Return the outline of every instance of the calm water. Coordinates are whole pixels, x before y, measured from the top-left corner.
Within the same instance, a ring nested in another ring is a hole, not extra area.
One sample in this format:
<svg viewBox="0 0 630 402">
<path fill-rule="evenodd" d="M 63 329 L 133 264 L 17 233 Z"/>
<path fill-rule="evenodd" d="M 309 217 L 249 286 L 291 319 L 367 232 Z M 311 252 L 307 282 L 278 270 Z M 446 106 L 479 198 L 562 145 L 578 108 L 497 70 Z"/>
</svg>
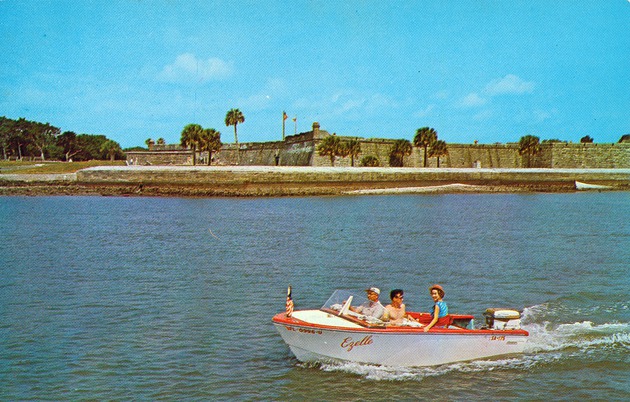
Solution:
<svg viewBox="0 0 630 402">
<path fill-rule="evenodd" d="M 393 196 L 259 199 L 203 199 L 75 197 L 0 197 L 0 400 L 302 400 L 515 399 L 630 399 L 630 193 L 580 193 L 576 194 Z M 524 324 L 531 334 L 526 354 L 507 358 L 413 369 L 356 365 L 302 365 L 294 359 L 270 322 L 272 315 L 283 310 L 286 285 L 293 284 L 296 308 L 319 307 L 335 288 L 362 289 L 369 285 L 380 286 L 386 294 L 394 287 L 404 287 L 408 309 L 427 310 L 432 304 L 427 287 L 436 282 L 445 286 L 449 311 L 476 314 L 478 323 L 486 307 L 512 307 L 525 311 Z"/>
</svg>

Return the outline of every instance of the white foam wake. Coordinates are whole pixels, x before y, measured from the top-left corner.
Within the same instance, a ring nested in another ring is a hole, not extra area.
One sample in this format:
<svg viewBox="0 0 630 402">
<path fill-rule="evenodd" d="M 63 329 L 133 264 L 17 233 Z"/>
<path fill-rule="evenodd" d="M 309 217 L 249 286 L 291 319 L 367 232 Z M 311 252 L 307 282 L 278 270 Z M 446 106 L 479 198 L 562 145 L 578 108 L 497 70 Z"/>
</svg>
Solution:
<svg viewBox="0 0 630 402">
<path fill-rule="evenodd" d="M 545 322 L 541 324 L 528 324 L 523 327 L 530 332 L 530 336 L 526 345 L 525 353 L 533 353 L 541 351 L 547 351 L 562 350 L 568 348 L 577 348 L 581 350 L 589 349 L 595 347 L 620 347 L 630 349 L 630 323 L 606 323 L 597 325 L 590 321 L 584 321 L 575 323 L 559 324 L 555 325 L 550 322 Z"/>
<path fill-rule="evenodd" d="M 541 363 L 547 363 L 561 358 L 560 354 L 548 354 L 544 356 L 538 355 L 523 355 L 507 358 L 487 360 L 480 360 L 447 364 L 438 366 L 405 368 L 399 367 L 380 366 L 348 362 L 344 363 L 339 363 L 321 364 L 321 370 L 329 372 L 343 372 L 360 376 L 370 380 L 381 381 L 421 381 L 425 378 L 443 376 L 452 373 L 479 373 L 503 370 L 521 370 L 525 371 Z"/>
</svg>

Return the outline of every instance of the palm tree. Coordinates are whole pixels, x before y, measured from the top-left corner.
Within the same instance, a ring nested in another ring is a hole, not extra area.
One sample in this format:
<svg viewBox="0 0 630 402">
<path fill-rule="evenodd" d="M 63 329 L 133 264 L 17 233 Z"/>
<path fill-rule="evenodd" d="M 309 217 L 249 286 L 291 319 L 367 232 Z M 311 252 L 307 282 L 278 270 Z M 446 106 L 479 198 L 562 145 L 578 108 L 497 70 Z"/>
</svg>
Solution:
<svg viewBox="0 0 630 402">
<path fill-rule="evenodd" d="M 350 154 L 350 149 L 348 145 L 349 145 L 347 141 L 340 141 L 337 155 L 341 157 L 341 158 L 345 158 L 349 156 Z"/>
<path fill-rule="evenodd" d="M 225 119 L 226 126 L 234 126 L 235 143 L 238 147 L 237 125 L 244 122 L 245 118 L 242 112 L 238 109 L 232 109 L 227 112 Z"/>
<path fill-rule="evenodd" d="M 394 142 L 391 149 L 390 154 L 390 166 L 395 167 L 400 167 L 404 166 L 404 157 L 411 155 L 412 151 L 412 145 L 410 141 L 405 139 L 399 139 Z"/>
<path fill-rule="evenodd" d="M 180 142 L 182 147 L 188 148 L 192 148 L 193 161 L 193 165 L 196 165 L 196 155 L 197 147 L 201 144 L 203 132 L 203 128 L 197 124 L 189 124 L 185 126 L 181 134 L 181 138 Z"/>
<path fill-rule="evenodd" d="M 162 146 L 166 144 L 165 139 L 161 137 L 157 140 L 157 145 L 162 145 Z"/>
<path fill-rule="evenodd" d="M 540 152 L 541 149 L 540 144 L 540 138 L 532 135 L 526 135 L 520 138 L 519 145 L 519 155 L 528 155 L 527 162 L 527 167 L 531 167 L 531 158 Z"/>
<path fill-rule="evenodd" d="M 237 164 L 240 164 L 240 150 L 238 145 L 237 126 L 239 123 L 243 123 L 245 120 L 243 113 L 238 109 L 230 109 L 226 115 L 225 122 L 226 126 L 234 125 L 234 130 L 235 142 L 237 150 Z"/>
<path fill-rule="evenodd" d="M 100 152 L 101 152 L 109 157 L 111 161 L 115 160 L 116 155 L 122 152 L 120 145 L 116 142 L 112 140 L 108 140 L 104 142 L 103 142 L 100 148 Z"/>
<path fill-rule="evenodd" d="M 431 157 L 436 157 L 437 159 L 437 166 L 439 169 L 440 165 L 440 157 L 448 155 L 448 151 L 446 142 L 442 140 L 436 140 L 430 147 L 428 156 Z"/>
<path fill-rule="evenodd" d="M 203 130 L 202 139 L 200 147 L 201 151 L 208 151 L 208 158 L 207 165 L 210 166 L 213 152 L 218 152 L 221 148 L 222 144 L 220 138 L 221 133 L 212 128 Z"/>
<path fill-rule="evenodd" d="M 318 154 L 321 156 L 330 156 L 331 166 L 334 166 L 335 157 L 340 155 L 341 147 L 339 137 L 333 135 L 324 138 L 317 147 Z"/>
<path fill-rule="evenodd" d="M 344 152 L 345 153 L 344 157 L 350 156 L 351 158 L 351 166 L 354 167 L 354 162 L 355 160 L 361 152 L 361 145 L 359 141 L 355 139 L 351 139 L 343 142 Z"/>
<path fill-rule="evenodd" d="M 415 146 L 424 148 L 424 167 L 427 167 L 427 148 L 433 143 L 437 140 L 437 132 L 432 128 L 424 127 L 417 130 L 415 137 L 413 142 Z"/>
<path fill-rule="evenodd" d="M 368 167 L 376 167 L 380 166 L 380 162 L 378 158 L 372 155 L 366 155 L 368 156 L 364 156 L 361 160 L 361 166 Z"/>
</svg>

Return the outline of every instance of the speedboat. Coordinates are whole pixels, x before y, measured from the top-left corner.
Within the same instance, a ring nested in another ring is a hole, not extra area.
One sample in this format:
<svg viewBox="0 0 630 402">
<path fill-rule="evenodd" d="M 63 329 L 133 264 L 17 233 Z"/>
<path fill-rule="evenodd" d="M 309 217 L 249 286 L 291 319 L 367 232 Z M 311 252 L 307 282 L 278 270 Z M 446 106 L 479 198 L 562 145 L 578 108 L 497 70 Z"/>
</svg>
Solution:
<svg viewBox="0 0 630 402">
<path fill-rule="evenodd" d="M 351 362 L 389 366 L 409 367 L 428 366 L 514 354 L 523 352 L 529 333 L 521 328 L 521 315 L 516 309 L 490 308 L 484 311 L 485 323 L 476 329 L 473 315 L 450 314 L 440 319 L 437 325 L 425 332 L 423 327 L 432 321 L 431 313 L 407 312 L 409 319 L 404 320 L 403 325 L 393 325 L 375 318 L 355 313 L 350 309 L 351 305 L 360 305 L 366 298 L 348 290 L 336 290 L 320 309 L 294 310 L 294 304 L 289 286 L 285 311 L 277 314 L 271 319 L 284 341 L 300 362 Z"/>
</svg>

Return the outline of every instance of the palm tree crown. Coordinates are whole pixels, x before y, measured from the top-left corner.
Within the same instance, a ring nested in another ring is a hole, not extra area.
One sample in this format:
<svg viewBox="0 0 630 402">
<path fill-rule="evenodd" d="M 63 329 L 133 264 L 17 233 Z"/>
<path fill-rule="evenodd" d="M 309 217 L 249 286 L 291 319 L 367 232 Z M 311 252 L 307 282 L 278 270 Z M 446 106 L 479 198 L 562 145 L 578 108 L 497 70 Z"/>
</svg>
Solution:
<svg viewBox="0 0 630 402">
<path fill-rule="evenodd" d="M 181 141 L 180 139 L 181 146 L 188 148 L 192 148 L 193 154 L 193 165 L 196 165 L 196 154 L 197 148 L 201 145 L 203 132 L 203 128 L 197 124 L 189 124 L 185 126 L 181 134 Z"/>
<path fill-rule="evenodd" d="M 440 167 L 440 157 L 448 155 L 448 151 L 446 142 L 442 140 L 437 140 L 432 144 L 431 145 L 428 154 L 429 157 L 436 157 L 437 159 L 437 167 Z"/>
<path fill-rule="evenodd" d="M 101 146 L 100 151 L 105 154 L 109 157 L 111 161 L 114 161 L 117 154 L 122 153 L 122 149 L 118 143 L 112 140 L 106 140 Z"/>
<path fill-rule="evenodd" d="M 396 167 L 400 167 L 404 166 L 404 156 L 409 156 L 412 152 L 412 146 L 410 141 L 405 139 L 399 139 L 394 142 L 391 149 L 390 154 L 390 166 Z"/>
<path fill-rule="evenodd" d="M 333 135 L 324 138 L 317 147 L 318 154 L 321 156 L 330 156 L 331 166 L 334 166 L 335 157 L 340 155 L 341 147 L 340 141 L 339 137 Z"/>
<path fill-rule="evenodd" d="M 213 128 L 204 129 L 202 134 L 200 148 L 201 151 L 208 151 L 208 159 L 207 164 L 211 166 L 212 155 L 214 152 L 218 152 L 221 148 L 222 144 L 220 138 L 221 133 L 217 131 Z"/>
<path fill-rule="evenodd" d="M 530 135 L 524 135 L 519 141 L 519 155 L 528 155 L 527 162 L 527 167 L 531 167 L 531 157 L 539 153 L 541 149 L 540 144 L 540 138 L 536 136 Z"/>
<path fill-rule="evenodd" d="M 416 134 L 413 141 L 415 146 L 422 147 L 424 148 L 424 167 L 427 167 L 427 148 L 437 140 L 437 132 L 432 128 L 424 127 L 417 130 Z"/>
<path fill-rule="evenodd" d="M 239 123 L 243 123 L 245 120 L 243 113 L 238 109 L 232 109 L 227 112 L 225 119 L 226 126 L 234 126 L 235 143 L 238 145 L 237 126 Z"/>
<path fill-rule="evenodd" d="M 359 141 L 355 139 L 351 139 L 346 141 L 342 141 L 340 145 L 340 156 L 344 157 L 351 156 L 351 166 L 354 167 L 354 161 L 358 156 L 361 152 L 361 146 Z"/>
</svg>

